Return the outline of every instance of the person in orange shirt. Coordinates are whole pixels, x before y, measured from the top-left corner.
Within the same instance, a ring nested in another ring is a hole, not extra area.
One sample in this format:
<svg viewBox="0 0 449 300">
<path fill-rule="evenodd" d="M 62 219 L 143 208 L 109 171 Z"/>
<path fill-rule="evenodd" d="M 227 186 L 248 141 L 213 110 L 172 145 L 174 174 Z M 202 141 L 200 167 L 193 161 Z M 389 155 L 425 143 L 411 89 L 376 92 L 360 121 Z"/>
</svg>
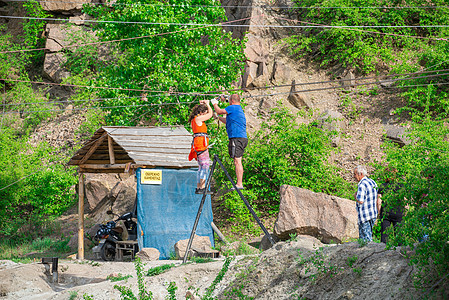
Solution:
<svg viewBox="0 0 449 300">
<path fill-rule="evenodd" d="M 213 112 L 208 100 L 200 100 L 200 104 L 196 105 L 192 110 L 189 119 L 193 132 L 194 139 L 193 140 L 191 150 L 189 156 L 189 162 L 194 158 L 198 161 L 197 186 L 195 193 L 200 194 L 204 193 L 206 179 L 209 172 L 210 160 L 208 148 L 209 144 L 209 138 L 207 134 L 207 128 L 205 121 L 209 120 L 213 115 Z"/>
</svg>

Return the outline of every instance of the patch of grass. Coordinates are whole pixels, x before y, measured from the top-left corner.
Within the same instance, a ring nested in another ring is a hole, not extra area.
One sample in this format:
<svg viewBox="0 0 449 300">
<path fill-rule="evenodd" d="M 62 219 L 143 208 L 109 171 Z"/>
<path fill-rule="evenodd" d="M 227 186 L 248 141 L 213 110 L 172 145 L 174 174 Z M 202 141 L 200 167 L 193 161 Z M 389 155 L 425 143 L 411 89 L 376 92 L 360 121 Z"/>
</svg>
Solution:
<svg viewBox="0 0 449 300">
<path fill-rule="evenodd" d="M 119 272 L 117 276 L 108 275 L 106 279 L 110 280 L 111 282 L 115 282 L 125 280 L 133 276 L 129 274 L 127 275 L 123 275 L 120 273 Z"/>
<path fill-rule="evenodd" d="M 78 294 L 78 292 L 76 291 L 71 291 L 68 300 L 75 300 L 77 298 Z"/>
<path fill-rule="evenodd" d="M 197 263 L 206 263 L 214 261 L 212 258 L 208 257 L 191 257 L 188 259 L 192 262 Z"/>
<path fill-rule="evenodd" d="M 147 271 L 146 276 L 155 276 L 161 274 L 174 267 L 176 266 L 173 264 L 165 264 L 167 265 L 163 265 L 151 268 Z"/>
<path fill-rule="evenodd" d="M 359 258 L 355 255 L 351 257 L 348 257 L 347 259 L 347 263 L 349 267 L 352 267 L 354 264 L 358 259 Z"/>
<path fill-rule="evenodd" d="M 46 256 L 52 256 L 59 257 L 71 251 L 68 246 L 69 238 L 61 239 L 56 239 L 47 237 L 45 238 L 40 238 L 30 241 L 26 239 L 19 240 L 21 241 L 4 239 L 0 240 L 0 259 L 5 259 L 22 262 L 23 263 L 33 261 L 33 258 L 40 258 Z"/>
<path fill-rule="evenodd" d="M 353 272 L 359 276 L 361 276 L 362 269 L 360 268 L 362 267 L 356 267 L 358 268 L 353 268 Z"/>
</svg>

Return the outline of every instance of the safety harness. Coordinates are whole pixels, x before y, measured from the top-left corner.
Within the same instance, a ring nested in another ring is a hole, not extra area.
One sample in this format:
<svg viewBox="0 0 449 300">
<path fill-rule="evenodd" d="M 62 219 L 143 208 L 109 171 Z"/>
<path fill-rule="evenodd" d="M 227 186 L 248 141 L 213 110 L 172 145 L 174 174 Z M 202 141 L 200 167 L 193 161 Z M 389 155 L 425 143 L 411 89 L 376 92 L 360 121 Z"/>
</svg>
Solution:
<svg viewBox="0 0 449 300">
<path fill-rule="evenodd" d="M 189 155 L 189 160 L 196 158 L 207 150 L 209 146 L 209 135 L 205 132 L 207 128 L 204 122 L 202 126 L 197 126 L 195 122 L 195 119 L 193 119 L 192 122 L 193 138 L 191 146 L 191 151 Z"/>
</svg>

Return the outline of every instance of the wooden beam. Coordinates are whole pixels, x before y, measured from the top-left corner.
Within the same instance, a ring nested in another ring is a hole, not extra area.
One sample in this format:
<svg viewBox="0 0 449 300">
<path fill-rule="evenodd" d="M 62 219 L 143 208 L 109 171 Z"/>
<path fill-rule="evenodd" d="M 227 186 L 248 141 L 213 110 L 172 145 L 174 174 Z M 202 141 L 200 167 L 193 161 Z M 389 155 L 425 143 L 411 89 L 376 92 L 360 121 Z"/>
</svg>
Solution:
<svg viewBox="0 0 449 300">
<path fill-rule="evenodd" d="M 79 173 L 79 181 L 78 192 L 79 196 L 78 217 L 78 259 L 83 260 L 84 260 L 84 182 L 83 173 Z"/>
<path fill-rule="evenodd" d="M 108 135 L 108 146 L 110 162 L 111 164 L 115 164 L 115 159 L 113 145 L 113 141 L 112 137 Z"/>
<path fill-rule="evenodd" d="M 103 170 L 112 169 L 124 169 L 126 168 L 126 164 L 113 164 L 115 165 L 107 164 L 80 164 L 79 166 L 80 168 L 89 169 L 99 169 Z M 135 166 L 131 165 L 132 168 Z"/>
<path fill-rule="evenodd" d="M 104 140 L 108 135 L 105 131 L 102 136 L 91 146 L 89 150 L 83 158 L 79 163 L 79 165 L 83 164 L 83 163 L 89 159 L 89 158 L 95 151 L 98 147 Z"/>
</svg>

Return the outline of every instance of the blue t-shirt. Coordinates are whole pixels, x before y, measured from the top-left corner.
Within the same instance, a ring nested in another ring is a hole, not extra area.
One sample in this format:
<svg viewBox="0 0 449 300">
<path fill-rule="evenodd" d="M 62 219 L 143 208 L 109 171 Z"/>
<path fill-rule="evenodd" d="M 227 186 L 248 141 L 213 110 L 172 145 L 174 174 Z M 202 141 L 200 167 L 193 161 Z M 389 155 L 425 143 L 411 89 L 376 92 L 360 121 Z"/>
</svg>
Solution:
<svg viewBox="0 0 449 300">
<path fill-rule="evenodd" d="M 229 138 L 247 138 L 246 127 L 246 118 L 243 111 L 242 107 L 239 105 L 231 105 L 225 108 L 227 113 L 226 120 L 226 130 Z"/>
</svg>

